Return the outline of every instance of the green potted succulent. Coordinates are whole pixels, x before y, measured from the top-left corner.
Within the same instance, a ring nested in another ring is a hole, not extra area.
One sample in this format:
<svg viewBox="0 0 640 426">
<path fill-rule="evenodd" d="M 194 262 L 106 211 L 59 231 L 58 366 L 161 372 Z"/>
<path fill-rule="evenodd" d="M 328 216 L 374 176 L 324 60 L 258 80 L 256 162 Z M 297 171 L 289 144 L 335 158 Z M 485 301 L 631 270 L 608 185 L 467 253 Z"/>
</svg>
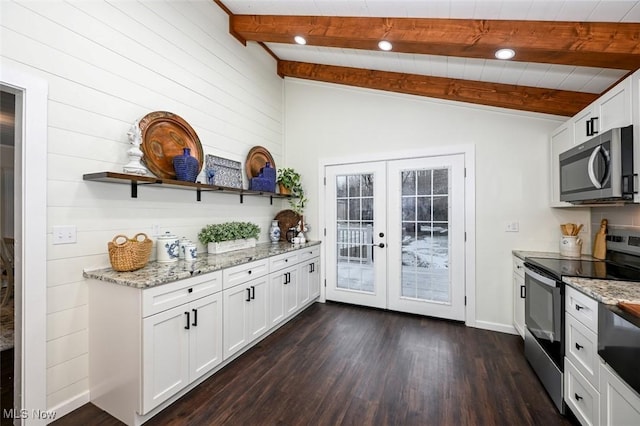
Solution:
<svg viewBox="0 0 640 426">
<path fill-rule="evenodd" d="M 258 225 L 248 222 L 227 222 L 219 224 L 211 224 L 204 226 L 198 234 L 198 238 L 201 243 L 206 246 L 209 254 L 216 254 L 241 249 L 255 247 L 259 235 L 261 230 Z"/>
</svg>

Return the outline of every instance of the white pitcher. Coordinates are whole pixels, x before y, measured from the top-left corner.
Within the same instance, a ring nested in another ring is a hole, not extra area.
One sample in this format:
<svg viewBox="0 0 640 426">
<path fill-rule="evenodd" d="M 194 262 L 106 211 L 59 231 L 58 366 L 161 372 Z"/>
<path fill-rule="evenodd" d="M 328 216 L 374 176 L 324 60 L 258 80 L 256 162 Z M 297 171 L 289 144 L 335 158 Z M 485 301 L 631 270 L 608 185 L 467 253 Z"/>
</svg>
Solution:
<svg viewBox="0 0 640 426">
<path fill-rule="evenodd" d="M 566 257 L 577 258 L 581 258 L 582 245 L 582 241 L 579 237 L 575 236 L 561 236 L 560 245 L 560 255 Z"/>
</svg>

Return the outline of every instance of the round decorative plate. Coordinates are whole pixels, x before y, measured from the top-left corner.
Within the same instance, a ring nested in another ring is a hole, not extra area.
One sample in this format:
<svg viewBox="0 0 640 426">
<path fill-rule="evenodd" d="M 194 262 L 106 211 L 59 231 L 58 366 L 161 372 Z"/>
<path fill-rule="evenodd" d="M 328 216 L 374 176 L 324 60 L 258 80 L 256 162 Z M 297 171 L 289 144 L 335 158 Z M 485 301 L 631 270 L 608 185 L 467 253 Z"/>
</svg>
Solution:
<svg viewBox="0 0 640 426">
<path fill-rule="evenodd" d="M 190 148 L 192 156 L 198 160 L 199 164 L 198 172 L 202 169 L 204 158 L 202 146 L 197 135 L 190 125 L 178 115 L 164 111 L 156 111 L 148 114 L 139 121 L 139 125 L 142 135 L 142 142 L 140 148 L 144 154 L 143 161 L 151 172 L 159 178 L 170 179 L 177 179 L 173 165 L 173 158 L 178 155 L 183 155 L 183 148 Z"/>
<path fill-rule="evenodd" d="M 276 168 L 273 158 L 267 149 L 261 146 L 254 146 L 249 152 L 245 164 L 245 170 L 248 178 L 250 179 L 258 176 L 261 168 L 265 166 L 266 162 L 269 162 L 272 168 Z"/>
</svg>

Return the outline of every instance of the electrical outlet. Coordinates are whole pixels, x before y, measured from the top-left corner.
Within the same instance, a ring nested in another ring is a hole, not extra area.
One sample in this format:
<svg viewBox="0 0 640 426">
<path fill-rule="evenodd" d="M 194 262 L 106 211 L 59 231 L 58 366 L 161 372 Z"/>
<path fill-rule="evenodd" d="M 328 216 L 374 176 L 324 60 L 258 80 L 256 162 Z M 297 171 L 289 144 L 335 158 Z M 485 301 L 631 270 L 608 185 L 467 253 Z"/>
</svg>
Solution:
<svg viewBox="0 0 640 426">
<path fill-rule="evenodd" d="M 160 235 L 160 225 L 158 224 L 153 224 L 152 227 L 152 236 L 156 236 Z"/>
<path fill-rule="evenodd" d="M 505 230 L 507 232 L 519 232 L 519 222 L 517 221 L 512 221 L 508 223 Z"/>
<path fill-rule="evenodd" d="M 76 227 L 75 225 L 65 225 L 63 226 L 53 226 L 53 244 L 73 244 L 77 242 Z"/>
</svg>

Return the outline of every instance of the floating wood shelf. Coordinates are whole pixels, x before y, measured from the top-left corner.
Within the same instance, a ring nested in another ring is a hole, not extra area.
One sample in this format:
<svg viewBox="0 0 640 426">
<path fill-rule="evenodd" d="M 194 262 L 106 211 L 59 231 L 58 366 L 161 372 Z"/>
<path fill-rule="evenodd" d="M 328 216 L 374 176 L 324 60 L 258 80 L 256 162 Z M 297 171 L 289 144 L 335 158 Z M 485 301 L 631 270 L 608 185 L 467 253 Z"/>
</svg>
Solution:
<svg viewBox="0 0 640 426">
<path fill-rule="evenodd" d="M 83 180 L 90 181 L 104 182 L 130 185 L 132 198 L 138 198 L 138 187 L 144 185 L 157 185 L 174 189 L 189 190 L 195 191 L 197 201 L 201 201 L 201 194 L 204 192 L 210 192 L 236 194 L 240 196 L 240 203 L 244 202 L 244 196 L 257 196 L 270 198 L 271 205 L 274 199 L 285 199 L 294 198 L 290 195 L 284 195 L 276 193 L 260 191 L 255 191 L 243 189 L 205 184 L 198 182 L 188 182 L 169 179 L 163 179 L 151 176 L 143 176 L 131 174 L 112 172 L 107 172 L 88 173 L 83 175 Z"/>
</svg>

